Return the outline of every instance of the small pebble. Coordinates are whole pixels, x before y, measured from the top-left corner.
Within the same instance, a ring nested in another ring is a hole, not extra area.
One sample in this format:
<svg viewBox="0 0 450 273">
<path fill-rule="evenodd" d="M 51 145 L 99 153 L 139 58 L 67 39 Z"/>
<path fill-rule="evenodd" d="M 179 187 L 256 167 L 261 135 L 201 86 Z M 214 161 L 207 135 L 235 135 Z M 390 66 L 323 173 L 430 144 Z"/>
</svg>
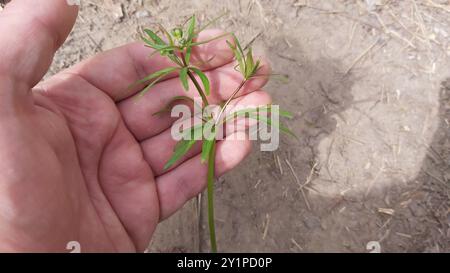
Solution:
<svg viewBox="0 0 450 273">
<path fill-rule="evenodd" d="M 136 17 L 140 19 L 142 18 L 149 17 L 150 15 L 150 13 L 146 10 L 141 10 L 136 13 Z"/>
</svg>

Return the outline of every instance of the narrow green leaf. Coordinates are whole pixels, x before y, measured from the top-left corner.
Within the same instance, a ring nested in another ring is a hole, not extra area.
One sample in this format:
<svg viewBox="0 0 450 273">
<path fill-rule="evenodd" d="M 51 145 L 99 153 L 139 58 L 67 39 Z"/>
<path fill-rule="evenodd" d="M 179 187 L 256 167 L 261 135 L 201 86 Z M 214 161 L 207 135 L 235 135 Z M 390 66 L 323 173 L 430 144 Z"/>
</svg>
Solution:
<svg viewBox="0 0 450 273">
<path fill-rule="evenodd" d="M 196 139 L 196 135 L 202 132 L 203 126 L 203 124 L 199 124 L 197 125 L 187 129 L 182 132 L 182 138 L 176 145 L 174 149 L 174 152 L 168 162 L 164 165 L 164 170 L 166 170 L 172 166 L 183 156 L 189 151 L 198 140 Z"/>
<path fill-rule="evenodd" d="M 193 140 L 180 140 L 175 147 L 175 150 L 172 156 L 169 160 L 164 166 L 164 170 L 166 170 L 172 166 L 183 156 L 191 149 L 196 142 L 198 140 L 191 139 Z"/>
<path fill-rule="evenodd" d="M 285 110 L 281 110 L 280 108 L 279 113 L 279 115 L 283 117 L 285 117 L 291 119 L 295 116 L 290 112 Z"/>
<path fill-rule="evenodd" d="M 226 15 L 230 14 L 229 13 L 229 11 L 227 11 L 223 13 L 215 18 L 211 20 L 207 23 L 201 27 L 196 31 L 196 34 L 200 34 L 199 33 L 207 28 L 218 21 L 220 19 Z"/>
<path fill-rule="evenodd" d="M 144 38 L 142 38 L 143 40 L 146 44 L 145 46 L 146 46 L 153 49 L 159 53 L 159 54 L 163 55 L 167 55 L 167 52 L 176 50 L 178 48 L 175 46 L 163 45 L 159 45 L 152 43 Z"/>
<path fill-rule="evenodd" d="M 168 32 L 166 28 L 160 24 L 158 24 L 159 27 L 161 32 L 162 32 L 169 42 L 170 47 L 171 46 L 174 46 L 174 42 L 172 37 L 169 32 Z"/>
<path fill-rule="evenodd" d="M 288 74 L 277 74 L 273 73 L 269 75 L 273 78 L 271 79 L 273 79 L 282 84 L 288 84 L 290 82 L 290 78 Z"/>
<path fill-rule="evenodd" d="M 189 65 L 190 64 L 190 60 L 192 52 L 192 45 L 188 44 L 186 49 L 185 60 L 186 65 Z"/>
<path fill-rule="evenodd" d="M 210 95 L 210 82 L 207 76 L 199 69 L 194 67 L 190 67 L 190 69 L 200 77 L 200 81 L 201 80 L 204 87 L 204 92 L 207 94 L 205 95 Z"/>
<path fill-rule="evenodd" d="M 196 125 L 183 131 L 182 134 L 182 138 L 185 139 L 195 139 L 199 140 L 202 138 L 203 128 L 204 127 L 203 123 L 199 123 L 201 124 L 196 124 Z"/>
<path fill-rule="evenodd" d="M 163 69 L 162 69 L 151 74 L 140 80 L 139 80 L 130 86 L 129 88 L 135 87 L 137 85 L 145 83 L 153 79 L 157 78 L 161 76 L 165 76 L 177 70 L 179 68 L 175 67 L 168 67 Z"/>
<path fill-rule="evenodd" d="M 262 107 L 245 109 L 237 111 L 227 116 L 223 123 L 227 122 L 238 117 L 242 117 L 255 119 L 259 122 L 264 122 L 268 125 L 270 126 L 273 124 L 271 118 L 265 117 L 258 114 L 258 110 L 260 112 L 269 112 L 271 111 L 271 107 L 263 106 Z M 276 129 L 287 134 L 292 136 L 297 139 L 299 139 L 298 138 L 290 129 L 286 127 L 280 122 L 277 124 L 275 124 Z M 289 112 L 288 111 L 280 110 L 279 115 L 284 117 L 291 118 L 294 116 Z"/>
<path fill-rule="evenodd" d="M 192 41 L 195 35 L 196 18 L 194 14 L 189 21 L 188 31 L 186 32 L 188 33 L 187 40 L 188 43 Z"/>
<path fill-rule="evenodd" d="M 217 40 L 230 35 L 229 33 L 224 33 L 224 34 L 205 40 L 192 43 L 191 46 L 196 46 L 209 43 L 215 40 Z"/>
<path fill-rule="evenodd" d="M 245 74 L 247 79 L 251 77 L 254 70 L 254 63 L 253 59 L 252 50 L 251 48 L 248 49 L 245 67 Z"/>
<path fill-rule="evenodd" d="M 238 39 L 236 36 L 236 35 L 233 34 L 234 41 L 236 45 L 237 48 L 242 56 L 244 56 L 244 52 Z"/>
<path fill-rule="evenodd" d="M 242 109 L 229 114 L 224 120 L 224 122 L 226 122 L 232 119 L 239 117 L 244 117 L 252 113 L 262 112 L 272 112 L 272 110 L 271 105 L 264 105 L 266 106 L 261 106 L 256 108 L 252 108 Z M 291 119 L 293 118 L 293 114 L 287 111 L 280 109 L 279 110 L 279 114 L 281 117 L 285 117 Z"/>
<path fill-rule="evenodd" d="M 237 37 L 233 34 L 234 39 L 237 49 L 238 54 L 241 56 L 241 60 L 240 67 L 242 73 L 245 73 L 246 69 L 246 63 L 245 54 Z"/>
<path fill-rule="evenodd" d="M 152 87 L 164 77 L 164 75 L 161 76 L 157 78 L 148 85 L 139 93 L 139 97 L 141 97 L 145 95 Z"/>
<path fill-rule="evenodd" d="M 282 132 L 287 134 L 297 139 L 298 141 L 298 138 L 296 134 L 292 132 L 289 128 L 285 127 L 281 122 L 275 124 L 275 128 Z M 259 115 L 254 114 L 250 114 L 250 116 L 248 117 L 255 119 L 260 122 L 265 122 L 267 125 L 272 126 L 273 123 L 272 122 L 271 118 L 263 117 Z"/>
<path fill-rule="evenodd" d="M 185 68 L 182 68 L 179 75 L 181 82 L 183 86 L 186 91 L 189 91 L 188 74 L 188 67 L 183 67 Z"/>
<path fill-rule="evenodd" d="M 159 45 L 154 43 L 150 41 L 144 37 L 142 37 L 142 39 L 144 42 L 146 47 L 152 48 L 153 49 L 162 55 L 164 51 L 165 52 L 172 50 L 172 51 L 177 49 L 178 48 L 174 46 L 164 45 Z"/>
<path fill-rule="evenodd" d="M 151 30 L 149 29 L 144 29 L 144 31 L 153 41 L 155 43 L 159 45 L 167 45 L 158 35 Z"/>
<path fill-rule="evenodd" d="M 253 69 L 251 73 L 251 76 L 250 77 L 256 76 L 255 75 L 260 67 L 260 60 L 258 60 L 254 65 Z"/>
<path fill-rule="evenodd" d="M 146 38 L 142 36 L 141 37 L 141 38 L 147 46 L 155 49 L 162 47 L 158 45 L 157 45 Z"/>
<path fill-rule="evenodd" d="M 158 53 L 160 52 L 158 50 L 154 50 L 153 52 L 149 54 L 149 58 L 151 58 Z"/>
<path fill-rule="evenodd" d="M 143 84 L 149 81 L 152 81 L 147 86 L 147 87 L 140 92 L 140 96 L 142 96 L 151 88 L 163 78 L 169 74 L 177 70 L 178 68 L 173 67 L 169 67 L 153 73 L 144 78 L 129 86 L 129 88 L 132 88 L 138 85 Z"/>
<path fill-rule="evenodd" d="M 175 63 L 181 67 L 184 66 L 180 60 L 177 55 L 173 54 L 169 54 L 167 57 Z"/>
<path fill-rule="evenodd" d="M 236 45 L 231 44 L 228 40 L 227 43 L 232 50 L 235 56 L 235 58 L 238 63 L 239 68 L 240 72 L 244 75 L 245 78 L 245 61 L 243 56 L 239 50 L 236 46 Z"/>
</svg>

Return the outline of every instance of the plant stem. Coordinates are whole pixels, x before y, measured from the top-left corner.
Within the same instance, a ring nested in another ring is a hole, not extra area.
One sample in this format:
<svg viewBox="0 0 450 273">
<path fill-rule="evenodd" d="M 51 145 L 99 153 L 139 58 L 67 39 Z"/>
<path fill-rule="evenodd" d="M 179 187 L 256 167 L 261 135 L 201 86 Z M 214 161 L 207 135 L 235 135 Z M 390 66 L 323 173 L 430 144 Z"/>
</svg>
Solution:
<svg viewBox="0 0 450 273">
<path fill-rule="evenodd" d="M 225 103 L 222 108 L 218 115 L 216 120 L 216 124 L 218 124 L 220 120 L 220 119 L 224 112 L 226 108 L 234 98 L 237 94 L 240 91 L 247 81 L 247 79 L 244 79 L 236 89 Z"/>
<path fill-rule="evenodd" d="M 216 142 L 213 142 L 209 155 L 208 163 L 207 184 L 208 211 L 208 220 L 210 236 L 211 252 L 216 253 L 217 251 L 217 245 L 215 231 L 214 206 L 214 193 L 215 171 L 215 162 L 216 146 Z M 202 99 L 203 103 L 203 108 L 209 105 L 207 98 L 202 88 L 197 80 L 190 70 L 188 68 L 188 75 L 191 80 L 195 86 Z M 181 53 L 182 60 L 184 67 L 189 67 L 185 60 L 184 53 Z"/>
<path fill-rule="evenodd" d="M 191 80 L 194 84 L 200 95 L 202 99 L 204 106 L 205 107 L 209 105 L 209 103 L 200 85 L 197 80 L 194 76 L 190 71 L 188 71 L 188 75 Z"/>
<path fill-rule="evenodd" d="M 207 185 L 208 207 L 208 220 L 210 236 L 211 252 L 217 253 L 217 246 L 215 230 L 214 204 L 214 192 L 215 170 L 215 162 L 216 146 L 216 142 L 213 142 L 211 150 L 209 155 L 208 164 Z M 218 115 L 216 122 L 217 123 L 220 119 L 225 109 L 236 95 L 240 91 L 247 81 L 245 78 L 236 89 L 225 103 Z"/>
<path fill-rule="evenodd" d="M 215 162 L 216 146 L 216 142 L 213 142 L 210 152 L 208 162 L 207 186 L 208 208 L 208 220 L 210 236 L 211 252 L 216 253 L 217 251 L 217 246 L 215 230 L 214 207 L 214 193 L 215 171 Z"/>
<path fill-rule="evenodd" d="M 215 230 L 214 204 L 214 193 L 215 171 L 215 163 L 216 145 L 216 141 L 212 145 L 208 161 L 207 187 L 208 207 L 208 220 L 210 236 L 211 252 L 213 253 L 217 253 L 217 246 Z M 247 81 L 248 80 L 244 79 L 232 94 L 226 102 L 219 113 L 217 118 L 216 123 L 217 124 L 221 117 L 225 109 L 236 95 L 240 91 Z"/>
<path fill-rule="evenodd" d="M 202 107 L 205 107 L 209 105 L 209 103 L 204 92 L 202 88 L 195 77 L 189 69 L 188 68 L 188 73 L 187 73 L 189 77 L 194 84 L 196 88 L 202 99 L 204 106 Z M 181 59 L 184 66 L 185 67 L 189 67 L 185 60 L 185 54 L 183 53 L 181 53 Z"/>
</svg>

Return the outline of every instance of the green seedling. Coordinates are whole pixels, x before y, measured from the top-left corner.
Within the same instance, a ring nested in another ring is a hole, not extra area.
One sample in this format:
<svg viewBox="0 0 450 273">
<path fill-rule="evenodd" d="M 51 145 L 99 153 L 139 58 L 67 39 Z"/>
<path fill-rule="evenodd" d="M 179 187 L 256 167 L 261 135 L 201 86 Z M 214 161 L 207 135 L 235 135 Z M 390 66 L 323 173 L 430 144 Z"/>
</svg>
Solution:
<svg viewBox="0 0 450 273">
<path fill-rule="evenodd" d="M 172 61 L 173 66 L 167 67 L 151 74 L 137 82 L 133 86 L 145 84 L 145 88 L 139 93 L 143 95 L 147 92 L 156 84 L 172 73 L 178 73 L 182 85 L 185 90 L 189 92 L 189 81 L 191 81 L 202 100 L 201 110 L 210 105 L 208 97 L 212 93 L 210 80 L 202 70 L 191 62 L 193 48 L 227 36 L 233 38 L 226 40 L 233 53 L 237 64 L 235 68 L 242 76 L 242 81 L 229 98 L 222 104 L 219 112 L 216 116 L 212 114 L 202 115 L 201 123 L 184 130 L 182 134 L 183 138 L 176 145 L 172 156 L 165 165 L 165 169 L 170 168 L 192 148 L 197 141 L 202 141 L 201 162 L 207 165 L 208 172 L 207 179 L 208 217 L 211 252 L 217 252 L 217 248 L 214 217 L 214 198 L 215 164 L 217 133 L 219 127 L 238 118 L 249 118 L 268 125 L 273 125 L 271 117 L 262 115 L 259 113 L 270 113 L 272 108 L 270 105 L 236 111 L 230 114 L 226 114 L 225 109 L 248 82 L 256 78 L 261 67 L 261 61 L 255 60 L 251 48 L 244 50 L 235 35 L 228 33 L 203 41 L 197 41 L 198 34 L 216 20 L 212 21 L 203 27 L 197 27 L 195 14 L 182 26 L 177 27 L 169 31 L 160 25 L 157 31 L 145 29 L 142 39 L 146 46 L 154 50 L 152 54 L 159 54 L 166 57 Z M 172 107 L 178 102 L 197 104 L 190 96 L 176 96 L 161 110 L 154 114 L 158 115 L 170 112 Z M 295 136 L 288 128 L 277 122 L 275 128 L 282 132 Z M 293 118 L 288 111 L 280 111 L 278 115 L 288 118 Z M 201 135 L 201 140 L 197 140 L 193 135 Z M 196 74 L 201 81 L 196 80 Z"/>
</svg>

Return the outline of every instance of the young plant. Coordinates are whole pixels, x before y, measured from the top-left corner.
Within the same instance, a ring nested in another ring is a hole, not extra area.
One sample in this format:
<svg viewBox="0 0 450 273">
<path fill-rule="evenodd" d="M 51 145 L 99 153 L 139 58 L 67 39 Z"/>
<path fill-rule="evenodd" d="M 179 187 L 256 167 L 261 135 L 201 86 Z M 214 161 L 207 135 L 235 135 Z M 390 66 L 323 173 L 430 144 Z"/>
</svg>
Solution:
<svg viewBox="0 0 450 273">
<path fill-rule="evenodd" d="M 227 33 L 204 41 L 197 41 L 198 34 L 215 20 L 202 27 L 197 27 L 195 14 L 183 26 L 177 27 L 169 31 L 160 25 L 157 32 L 147 29 L 143 30 L 145 34 L 142 38 L 146 46 L 154 50 L 152 54 L 159 54 L 166 57 L 172 61 L 173 65 L 160 70 L 151 74 L 134 84 L 145 84 L 146 86 L 141 92 L 142 96 L 166 76 L 172 73 L 178 73 L 181 83 L 185 90 L 189 92 L 189 80 L 192 82 L 202 101 L 202 105 L 198 106 L 194 100 L 187 96 L 175 96 L 165 108 L 155 114 L 170 112 L 172 106 L 179 101 L 183 101 L 194 104 L 202 109 L 201 123 L 184 130 L 181 134 L 182 138 L 176 145 L 172 156 L 163 168 L 169 169 L 192 148 L 197 141 L 202 141 L 201 162 L 207 164 L 207 180 L 208 216 L 211 250 L 217 253 L 217 248 L 214 218 L 214 191 L 216 144 L 219 130 L 226 122 L 233 121 L 238 118 L 249 118 L 270 126 L 275 125 L 270 116 L 261 115 L 261 113 L 271 113 L 272 107 L 268 105 L 236 111 L 230 114 L 226 113 L 227 108 L 245 84 L 256 77 L 261 65 L 260 60 L 255 60 L 251 48 L 244 50 L 235 35 L 231 36 L 233 41 L 226 41 L 233 52 L 237 64 L 235 68 L 242 74 L 242 81 L 229 98 L 221 106 L 217 115 L 204 111 L 210 104 L 207 97 L 212 93 L 210 81 L 206 74 L 202 72 L 200 68 L 191 63 L 191 56 L 194 48 L 231 34 Z M 290 135 L 295 136 L 288 128 L 276 122 L 275 126 L 277 130 L 284 132 Z M 280 116 L 291 118 L 291 114 L 285 111 L 279 111 Z M 195 76 L 199 77 L 200 83 Z M 201 136 L 199 140 L 196 136 Z"/>
</svg>

